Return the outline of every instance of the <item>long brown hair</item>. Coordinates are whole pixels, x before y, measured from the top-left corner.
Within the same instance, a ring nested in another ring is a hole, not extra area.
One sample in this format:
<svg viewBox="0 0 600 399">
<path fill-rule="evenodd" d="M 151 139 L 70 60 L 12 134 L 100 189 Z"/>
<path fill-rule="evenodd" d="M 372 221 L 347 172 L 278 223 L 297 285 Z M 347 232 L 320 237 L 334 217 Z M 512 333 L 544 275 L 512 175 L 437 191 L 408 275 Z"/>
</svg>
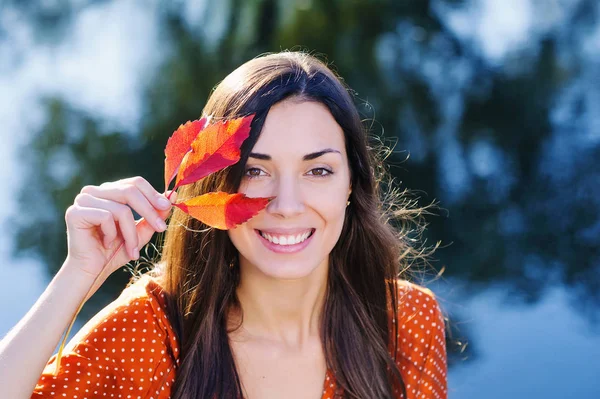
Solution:
<svg viewBox="0 0 600 399">
<path fill-rule="evenodd" d="M 351 95 L 339 78 L 320 60 L 303 52 L 284 52 L 259 57 L 242 65 L 228 76 L 216 87 L 202 113 L 218 120 L 254 114 L 250 137 L 243 143 L 241 161 L 190 186 L 182 187 L 177 194 L 180 200 L 211 191 L 236 192 L 239 187 L 248 155 L 258 138 L 267 114 L 274 104 L 291 97 L 324 104 L 343 130 L 350 168 L 352 192 L 341 236 L 330 255 L 326 298 L 321 319 L 321 338 L 327 365 L 347 398 L 393 398 L 394 388 L 404 390 L 404 385 L 394 357 L 395 348 L 388 343 L 398 333 L 396 306 L 390 306 L 394 316 L 389 319 L 390 304 L 397 304 L 397 282 L 407 264 L 406 257 L 413 249 L 408 244 L 407 231 L 402 222 L 413 218 L 413 212 L 399 203 L 400 193 L 394 190 L 383 192 L 380 182 L 385 170 L 381 166 L 381 158 L 369 139 Z M 228 339 L 227 314 L 234 307 L 240 308 L 235 292 L 239 281 L 238 253 L 225 231 L 213 229 L 175 209 L 165 239 L 160 265 L 165 265 L 160 280 L 167 298 L 167 312 L 181 344 L 180 359 L 172 394 L 173 399 L 210 398 L 242 398 L 242 391 Z"/>
</svg>

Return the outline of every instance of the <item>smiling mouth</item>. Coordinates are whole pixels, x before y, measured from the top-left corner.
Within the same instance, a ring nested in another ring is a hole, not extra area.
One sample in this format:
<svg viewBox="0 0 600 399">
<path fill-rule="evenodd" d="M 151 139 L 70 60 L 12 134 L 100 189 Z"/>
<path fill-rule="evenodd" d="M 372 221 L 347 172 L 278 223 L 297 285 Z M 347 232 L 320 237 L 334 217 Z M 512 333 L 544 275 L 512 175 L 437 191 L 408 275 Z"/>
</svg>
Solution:
<svg viewBox="0 0 600 399">
<path fill-rule="evenodd" d="M 284 246 L 295 245 L 303 242 L 313 235 L 316 229 L 312 228 L 303 233 L 295 235 L 273 235 L 269 234 L 257 229 L 257 231 L 263 238 L 272 243 L 278 245 Z"/>
</svg>

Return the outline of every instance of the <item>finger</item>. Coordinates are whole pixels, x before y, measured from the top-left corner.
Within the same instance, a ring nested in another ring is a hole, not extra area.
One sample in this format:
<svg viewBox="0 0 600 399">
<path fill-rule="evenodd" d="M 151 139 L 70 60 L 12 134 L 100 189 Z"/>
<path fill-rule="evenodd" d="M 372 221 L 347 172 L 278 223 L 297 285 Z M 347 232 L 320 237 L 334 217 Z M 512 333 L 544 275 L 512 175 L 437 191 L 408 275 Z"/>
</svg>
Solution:
<svg viewBox="0 0 600 399">
<path fill-rule="evenodd" d="M 75 204 L 82 207 L 91 208 L 103 209 L 111 213 L 113 219 L 117 221 L 127 249 L 127 253 L 133 258 L 137 258 L 137 254 L 139 247 L 136 225 L 133 215 L 129 207 L 120 203 L 100 198 L 87 194 L 80 194 L 76 196 Z"/>
<path fill-rule="evenodd" d="M 145 246 L 151 239 L 155 232 L 154 228 L 144 219 L 140 219 L 137 224 L 138 240 L 140 247 Z M 169 210 L 164 210 L 159 212 L 160 216 L 164 219 L 168 218 L 171 212 L 170 208 Z"/>
<path fill-rule="evenodd" d="M 106 210 L 102 209 L 81 207 L 77 205 L 69 208 L 65 217 L 67 225 L 70 229 L 87 229 L 99 226 L 102 233 L 103 244 L 108 250 L 111 243 L 117 236 L 117 230 L 112 213 Z"/>
<path fill-rule="evenodd" d="M 135 185 L 144 195 L 152 205 L 156 208 L 166 210 L 171 209 L 171 201 L 169 201 L 165 195 L 156 191 L 148 181 L 142 177 L 137 176 L 129 179 L 133 185 Z"/>
<path fill-rule="evenodd" d="M 137 228 L 138 240 L 140 244 L 140 247 L 142 247 L 148 243 L 151 239 L 155 232 L 154 228 L 144 219 L 143 219 L 138 222 Z"/>
<path fill-rule="evenodd" d="M 135 186 L 145 195 L 149 202 L 159 209 L 167 210 L 171 208 L 171 204 L 175 202 L 177 194 L 177 191 L 168 191 L 163 194 L 156 191 L 151 184 L 141 177 L 134 177 L 126 179 L 120 180 L 116 182 L 108 182 L 104 183 L 99 186 L 93 186 L 89 185 L 82 188 L 81 193 L 88 193 L 94 195 L 103 190 L 109 189 L 113 190 L 118 188 L 123 185 L 131 185 Z M 123 198 L 117 198 L 110 198 L 120 202 L 125 203 Z M 166 198 L 170 196 L 170 202 L 168 198 Z"/>
<path fill-rule="evenodd" d="M 167 191 L 164 195 L 170 200 L 171 204 L 176 203 L 178 194 L 177 191 Z"/>
<path fill-rule="evenodd" d="M 130 184 L 138 188 L 140 191 L 155 208 L 162 209 L 170 209 L 171 203 L 164 194 L 160 193 L 145 179 L 139 176 L 123 179 L 122 181 L 123 183 Z"/>
<path fill-rule="evenodd" d="M 162 219 L 158 214 L 156 209 L 145 194 L 138 186 L 130 182 L 123 183 L 108 183 L 104 184 L 99 187 L 93 186 L 85 186 L 81 193 L 90 195 L 94 197 L 105 199 L 128 205 L 140 215 L 150 222 L 154 227 L 156 231 L 163 231 L 167 228 Z M 161 194 L 158 195 L 169 204 L 167 207 L 161 207 L 157 209 L 170 209 L 170 202 Z M 152 195 L 149 190 L 154 190 L 150 185 L 150 189 L 146 187 L 144 189 L 148 195 Z M 155 198 L 154 202 L 159 204 L 162 202 Z"/>
</svg>

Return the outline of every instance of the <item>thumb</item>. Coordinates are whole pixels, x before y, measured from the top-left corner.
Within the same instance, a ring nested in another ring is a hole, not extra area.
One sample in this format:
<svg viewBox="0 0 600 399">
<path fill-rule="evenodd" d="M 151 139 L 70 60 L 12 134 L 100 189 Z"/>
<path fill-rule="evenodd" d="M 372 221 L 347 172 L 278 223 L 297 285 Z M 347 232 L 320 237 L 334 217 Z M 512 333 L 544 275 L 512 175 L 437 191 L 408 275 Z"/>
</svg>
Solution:
<svg viewBox="0 0 600 399">
<path fill-rule="evenodd" d="M 138 235 L 139 248 L 141 248 L 147 244 L 156 232 L 153 226 L 148 223 L 146 219 L 142 219 L 136 227 Z M 170 209 L 158 211 L 159 216 L 164 220 L 170 215 L 172 207 Z"/>
<path fill-rule="evenodd" d="M 147 219 L 142 219 L 137 226 L 139 248 L 141 248 L 147 244 L 150 240 L 156 231 L 154 229 L 146 220 Z M 158 210 L 159 215 L 164 221 L 169 216 L 173 207 L 172 206 L 168 209 L 164 210 Z M 177 191 L 168 191 L 165 193 L 170 199 L 171 203 L 175 203 L 177 199 Z"/>
</svg>

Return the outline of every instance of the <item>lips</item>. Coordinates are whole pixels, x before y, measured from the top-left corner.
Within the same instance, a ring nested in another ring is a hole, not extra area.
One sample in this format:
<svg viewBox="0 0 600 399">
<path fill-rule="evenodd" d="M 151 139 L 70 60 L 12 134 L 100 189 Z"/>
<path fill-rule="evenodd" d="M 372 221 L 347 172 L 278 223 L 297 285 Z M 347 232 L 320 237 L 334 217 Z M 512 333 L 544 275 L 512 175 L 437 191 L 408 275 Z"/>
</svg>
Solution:
<svg viewBox="0 0 600 399">
<path fill-rule="evenodd" d="M 284 235 L 281 234 L 272 236 L 272 235 L 261 230 L 255 229 L 257 235 L 262 243 L 270 250 L 277 253 L 292 253 L 302 251 L 312 240 L 316 229 L 313 228 L 309 229 L 305 229 L 287 230 L 299 233 L 295 235 L 288 234 Z M 294 237 L 292 241 L 287 241 L 289 237 Z M 270 232 L 274 230 L 266 230 Z M 283 243 L 279 241 L 283 239 Z"/>
<path fill-rule="evenodd" d="M 315 229 L 305 229 L 301 230 L 295 229 L 297 230 L 291 230 L 291 233 L 281 234 L 275 234 L 272 229 L 267 231 L 263 230 L 257 230 L 262 237 L 268 240 L 268 241 L 277 245 L 293 245 L 298 244 L 302 242 L 311 236 Z"/>
<path fill-rule="evenodd" d="M 260 232 L 267 233 L 273 236 L 284 235 L 296 235 L 301 234 L 308 231 L 313 231 L 316 229 L 312 228 L 275 228 L 271 229 L 256 229 Z"/>
</svg>

